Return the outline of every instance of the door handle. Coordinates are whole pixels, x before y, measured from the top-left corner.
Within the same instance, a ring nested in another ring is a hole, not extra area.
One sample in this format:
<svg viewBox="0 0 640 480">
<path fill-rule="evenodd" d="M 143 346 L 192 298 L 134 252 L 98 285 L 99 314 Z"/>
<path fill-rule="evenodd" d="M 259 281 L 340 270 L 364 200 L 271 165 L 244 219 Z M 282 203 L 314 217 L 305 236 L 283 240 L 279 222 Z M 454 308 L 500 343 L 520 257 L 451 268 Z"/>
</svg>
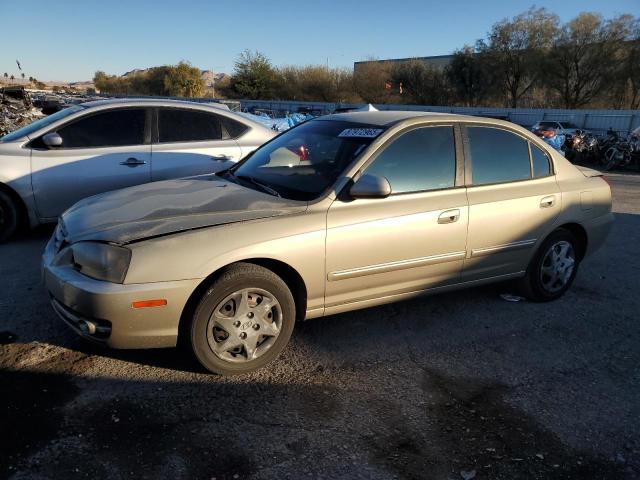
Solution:
<svg viewBox="0 0 640 480">
<path fill-rule="evenodd" d="M 135 167 L 140 165 L 144 165 L 147 163 L 146 161 L 137 159 L 133 157 L 129 157 L 126 161 L 120 162 L 120 165 L 122 165 L 130 167 Z"/>
<path fill-rule="evenodd" d="M 460 216 L 460 212 L 457 208 L 452 210 L 448 210 L 441 213 L 438 218 L 438 224 L 447 224 L 457 222 Z"/>
<path fill-rule="evenodd" d="M 550 195 L 552 196 L 543 197 L 540 202 L 540 208 L 547 208 L 551 207 L 556 204 L 555 203 L 555 195 Z"/>
<path fill-rule="evenodd" d="M 231 160 L 231 159 L 232 158 L 227 155 L 223 154 L 223 155 L 216 156 L 212 156 L 211 159 L 212 161 L 216 161 L 223 162 Z"/>
</svg>

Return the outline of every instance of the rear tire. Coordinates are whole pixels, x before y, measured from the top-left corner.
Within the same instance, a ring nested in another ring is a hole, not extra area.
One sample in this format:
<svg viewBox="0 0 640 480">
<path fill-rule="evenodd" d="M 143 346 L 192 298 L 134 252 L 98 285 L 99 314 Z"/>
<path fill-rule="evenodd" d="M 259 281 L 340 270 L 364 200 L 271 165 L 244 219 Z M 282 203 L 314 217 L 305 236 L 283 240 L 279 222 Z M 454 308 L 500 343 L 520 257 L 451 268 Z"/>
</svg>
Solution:
<svg viewBox="0 0 640 480">
<path fill-rule="evenodd" d="M 0 191 L 0 243 L 2 243 L 11 237 L 16 231 L 18 224 L 18 209 L 13 200 L 9 195 L 2 191 Z"/>
<path fill-rule="evenodd" d="M 200 301 L 188 326 L 193 353 L 202 366 L 211 372 L 223 375 L 233 375 L 251 372 L 263 367 L 275 359 L 282 351 L 288 343 L 294 326 L 296 315 L 295 303 L 290 290 L 281 278 L 268 269 L 250 263 L 238 263 L 227 268 L 207 290 Z"/>
<path fill-rule="evenodd" d="M 550 234 L 542 243 L 528 266 L 525 276 L 521 279 L 519 285 L 521 293 L 531 301 L 540 302 L 552 301 L 561 297 L 571 286 L 577 273 L 580 261 L 580 247 L 574 235 L 566 229 L 558 229 Z"/>
</svg>

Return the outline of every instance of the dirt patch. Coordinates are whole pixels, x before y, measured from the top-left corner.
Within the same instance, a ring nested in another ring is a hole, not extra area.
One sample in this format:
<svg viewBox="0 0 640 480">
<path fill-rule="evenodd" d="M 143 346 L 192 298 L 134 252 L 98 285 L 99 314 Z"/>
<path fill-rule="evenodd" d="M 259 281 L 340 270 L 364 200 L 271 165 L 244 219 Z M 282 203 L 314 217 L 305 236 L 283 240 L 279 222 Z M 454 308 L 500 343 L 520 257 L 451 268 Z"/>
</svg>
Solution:
<svg viewBox="0 0 640 480">
<path fill-rule="evenodd" d="M 406 479 L 461 478 L 467 476 L 476 478 L 505 479 L 523 478 L 544 479 L 615 479 L 634 478 L 633 472 L 625 471 L 622 465 L 567 448 L 555 435 L 543 429 L 526 415 L 505 403 L 503 396 L 508 388 L 502 385 L 465 378 L 454 379 L 424 368 L 421 383 L 427 400 L 424 405 L 422 422 L 409 421 L 396 411 L 386 417 L 390 434 L 370 439 L 372 450 L 372 461 L 380 462 L 387 468 Z"/>
</svg>

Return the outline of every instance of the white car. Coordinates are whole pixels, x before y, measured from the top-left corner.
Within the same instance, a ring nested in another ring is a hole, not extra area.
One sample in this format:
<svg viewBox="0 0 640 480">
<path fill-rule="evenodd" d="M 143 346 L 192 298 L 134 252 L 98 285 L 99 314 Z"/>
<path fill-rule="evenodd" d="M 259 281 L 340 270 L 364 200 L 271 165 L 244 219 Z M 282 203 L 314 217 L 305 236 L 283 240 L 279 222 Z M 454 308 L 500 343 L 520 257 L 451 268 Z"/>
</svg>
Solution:
<svg viewBox="0 0 640 480">
<path fill-rule="evenodd" d="M 80 199 L 104 192 L 154 181 L 216 172 L 227 168 L 276 135 L 274 131 L 218 105 L 180 101 L 135 99 L 95 101 L 69 107 L 0 138 L 0 241 L 7 239 L 21 222 L 34 226 L 41 223 L 54 222 L 61 213 Z"/>
<path fill-rule="evenodd" d="M 531 127 L 531 131 L 534 133 L 541 129 L 548 130 L 554 130 L 557 135 L 574 135 L 577 130 L 582 130 L 577 126 L 571 122 L 547 121 L 539 121 Z"/>
</svg>

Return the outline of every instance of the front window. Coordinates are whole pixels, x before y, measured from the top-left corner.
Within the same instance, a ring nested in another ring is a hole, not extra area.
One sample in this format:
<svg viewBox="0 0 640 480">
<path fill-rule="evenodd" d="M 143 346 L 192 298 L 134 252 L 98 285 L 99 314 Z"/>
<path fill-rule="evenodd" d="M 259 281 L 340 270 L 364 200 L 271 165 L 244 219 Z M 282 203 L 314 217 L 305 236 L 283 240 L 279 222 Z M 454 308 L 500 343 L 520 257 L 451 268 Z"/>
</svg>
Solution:
<svg viewBox="0 0 640 480">
<path fill-rule="evenodd" d="M 297 200 L 311 200 L 316 198 L 337 180 L 341 173 L 384 131 L 382 127 L 342 121 L 315 120 L 303 124 L 285 132 L 254 152 L 250 158 L 232 170 L 228 176 L 246 184 L 261 185 L 284 197 Z"/>
<path fill-rule="evenodd" d="M 4 136 L 0 137 L 0 143 L 13 141 L 27 136 L 28 137 L 33 133 L 40 129 L 48 126 L 59 120 L 64 118 L 84 109 L 84 107 L 76 105 L 66 108 L 23 127 Z"/>
<path fill-rule="evenodd" d="M 59 128 L 56 132 L 63 138 L 62 148 L 89 148 L 144 145 L 145 119 L 146 114 L 144 109 L 115 109 L 94 114 Z"/>
<path fill-rule="evenodd" d="M 405 193 L 449 188 L 454 187 L 456 163 L 454 135 L 453 126 L 434 126 L 415 129 L 403 134 L 389 145 L 383 151 L 366 170 L 365 173 L 385 177 L 389 182 L 393 193 Z"/>
</svg>

